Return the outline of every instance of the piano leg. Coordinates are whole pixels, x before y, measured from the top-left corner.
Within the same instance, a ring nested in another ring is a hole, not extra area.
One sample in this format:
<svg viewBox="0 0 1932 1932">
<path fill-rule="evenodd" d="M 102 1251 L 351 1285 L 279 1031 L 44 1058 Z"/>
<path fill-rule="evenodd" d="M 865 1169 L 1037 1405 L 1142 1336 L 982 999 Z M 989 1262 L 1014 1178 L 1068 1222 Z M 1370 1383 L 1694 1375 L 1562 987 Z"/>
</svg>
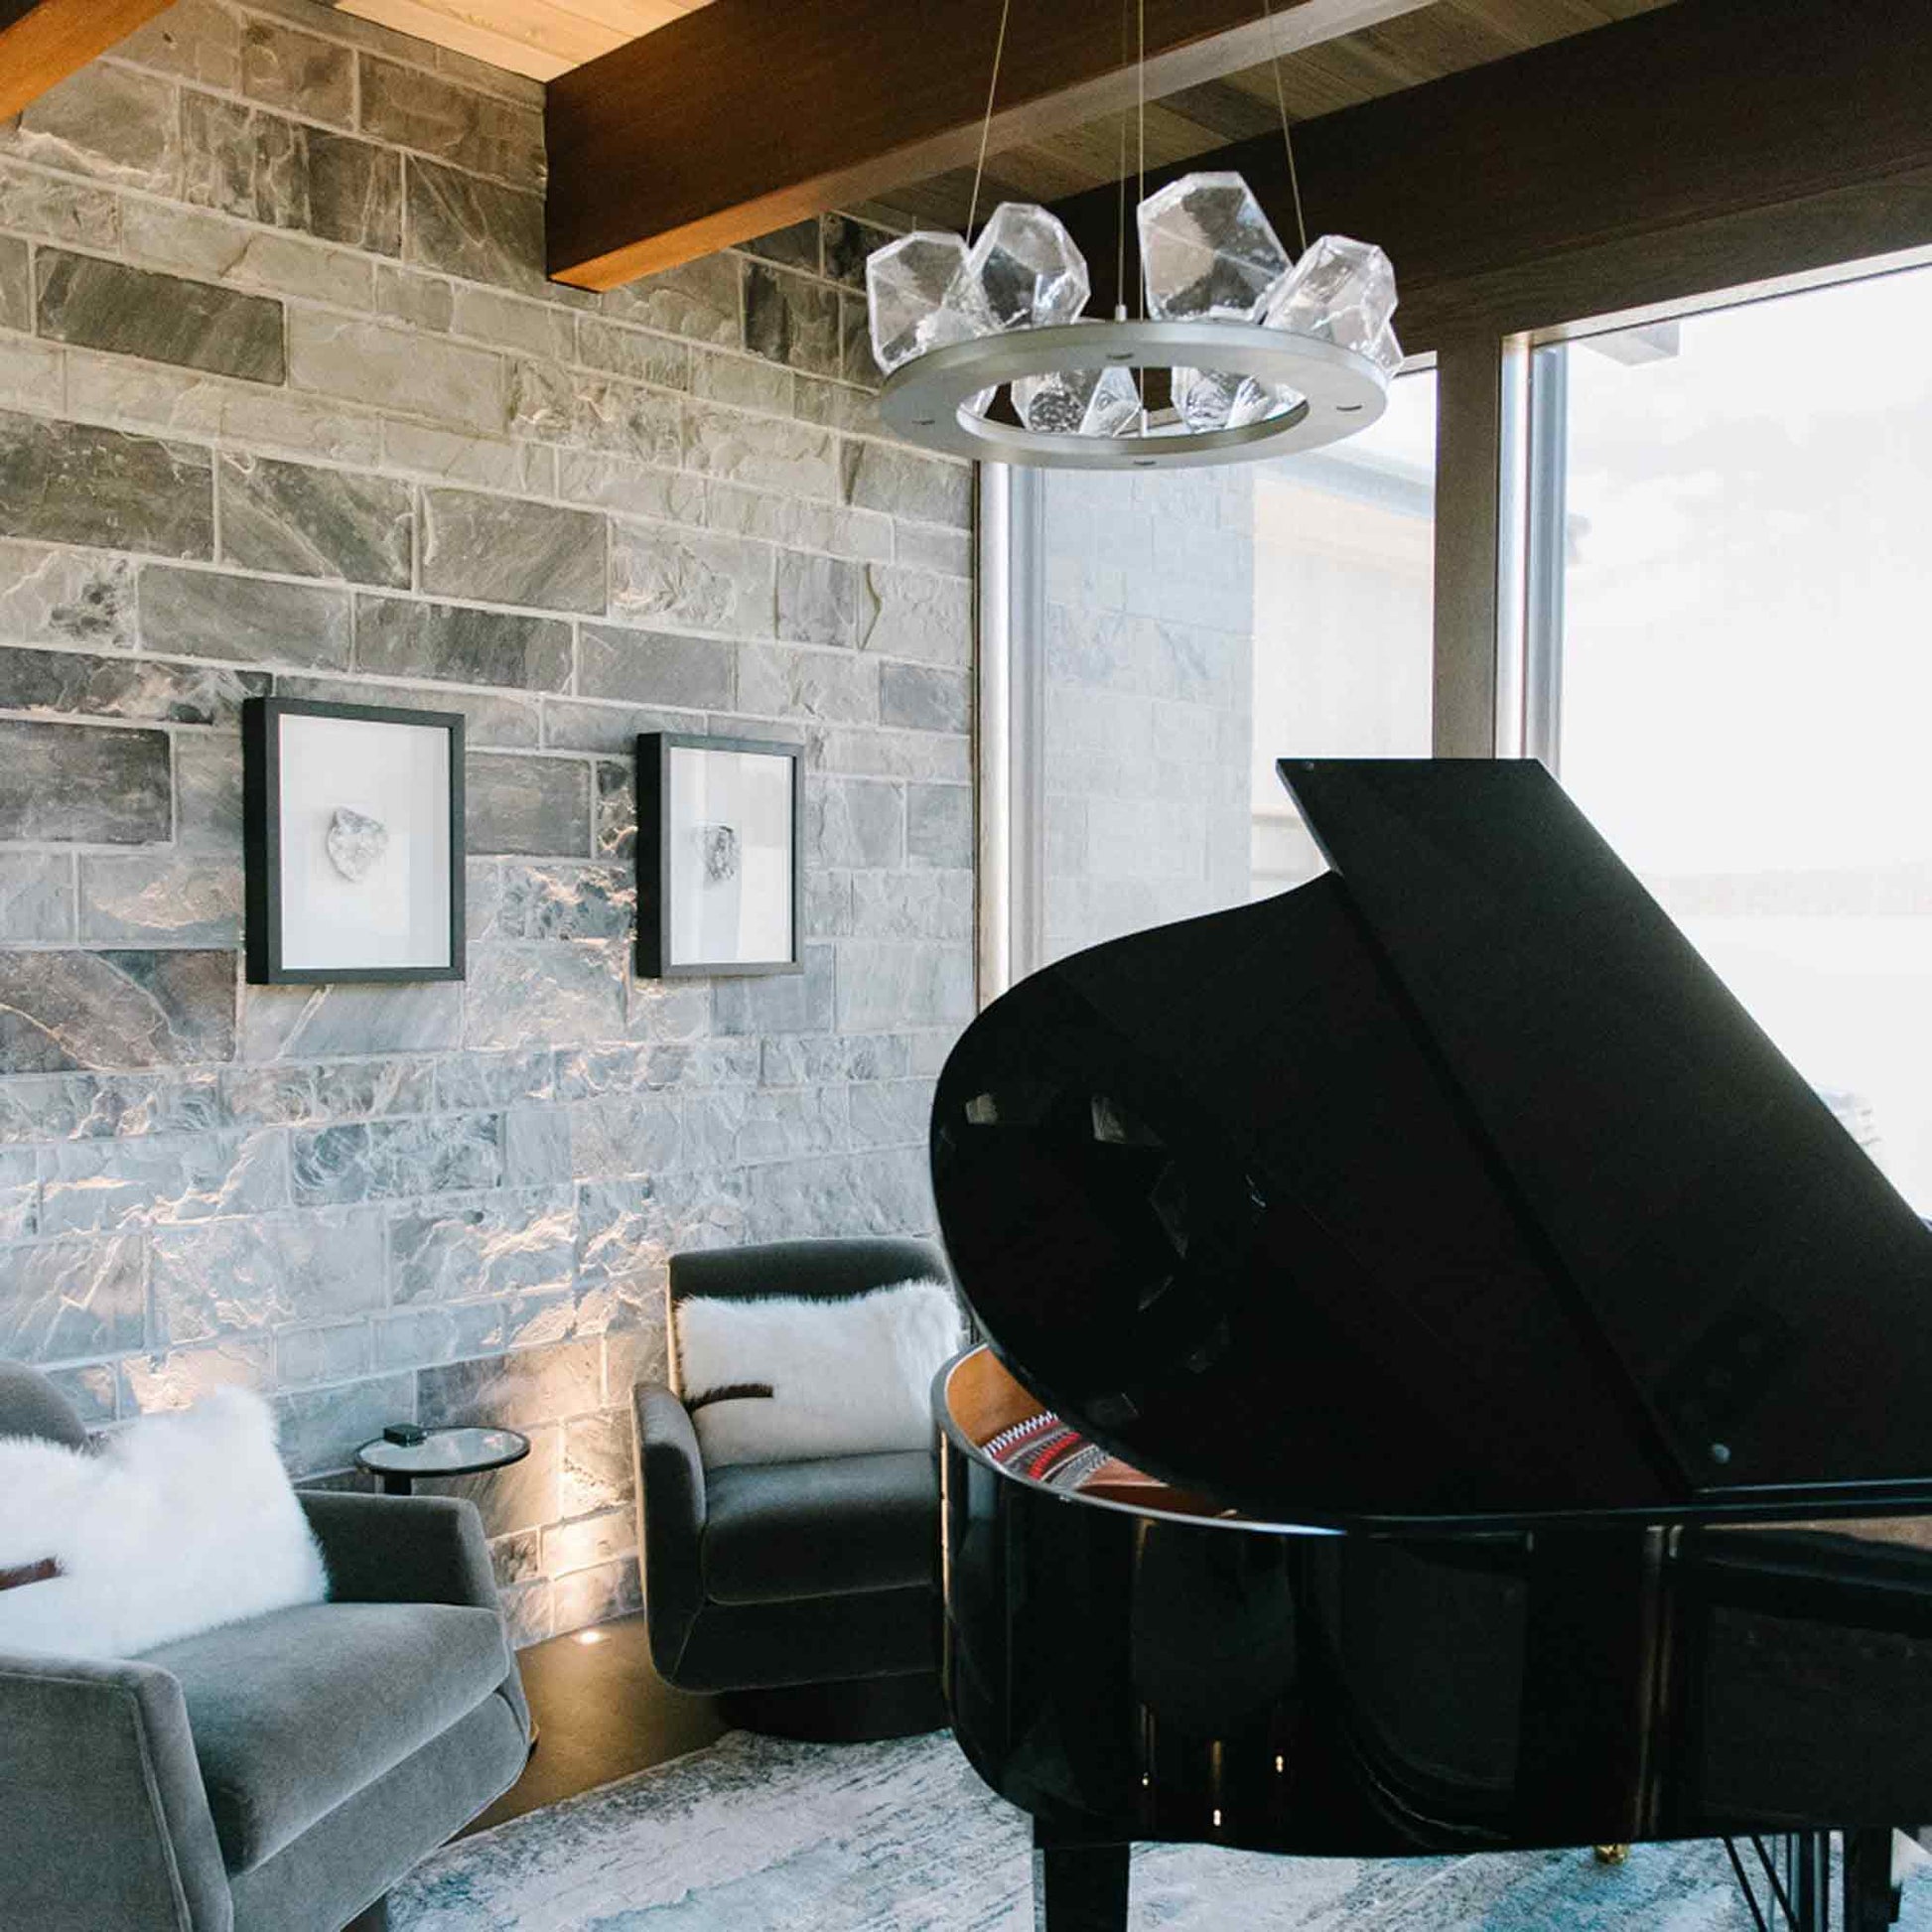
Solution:
<svg viewBox="0 0 1932 1932">
<path fill-rule="evenodd" d="M 1101 1843 L 1061 1833 L 1035 1820 L 1035 1932 L 1127 1932 L 1128 1918 L 1130 1845 L 1122 1843 Z"/>
<path fill-rule="evenodd" d="M 1891 1857 L 1892 1834 L 1889 1829 L 1847 1830 L 1844 1840 L 1844 1932 L 1885 1932 L 1898 1918 L 1901 1907 L 1900 1891 L 1892 1883 Z"/>
</svg>

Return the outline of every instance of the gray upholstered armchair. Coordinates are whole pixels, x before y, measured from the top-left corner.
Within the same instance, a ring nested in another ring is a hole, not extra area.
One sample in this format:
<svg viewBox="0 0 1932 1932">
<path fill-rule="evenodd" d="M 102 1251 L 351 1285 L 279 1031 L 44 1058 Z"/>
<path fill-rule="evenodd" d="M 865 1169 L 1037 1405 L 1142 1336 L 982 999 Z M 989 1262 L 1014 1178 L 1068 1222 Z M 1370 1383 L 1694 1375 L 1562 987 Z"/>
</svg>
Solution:
<svg viewBox="0 0 1932 1932">
<path fill-rule="evenodd" d="M 660 1384 L 639 1384 L 634 1392 L 645 1602 L 653 1660 L 667 1682 L 690 1691 L 719 1693 L 728 1720 L 747 1728 L 823 1739 L 881 1737 L 933 1728 L 945 1721 L 938 1685 L 938 1486 L 936 1450 L 900 1451 L 706 1469 L 690 1416 L 676 1393 Z M 848 1297 L 911 1278 L 946 1279 L 945 1265 L 927 1244 L 902 1238 L 791 1242 L 676 1255 L 668 1264 L 672 1361 L 679 1304 L 689 1297 Z"/>
<path fill-rule="evenodd" d="M 516 1780 L 528 1755 L 529 1716 L 505 1636 L 479 1515 L 467 1501 L 311 1492 L 301 1498 L 329 1563 L 333 1599 L 227 1625 L 121 1662 L 76 1661 L 46 1654 L 0 1654 L 0 1922 L 46 1932 L 336 1932 L 349 1921 L 377 1926 L 387 1888 Z M 0 1433 L 80 1445 L 86 1432 L 44 1376 L 0 1362 Z"/>
</svg>

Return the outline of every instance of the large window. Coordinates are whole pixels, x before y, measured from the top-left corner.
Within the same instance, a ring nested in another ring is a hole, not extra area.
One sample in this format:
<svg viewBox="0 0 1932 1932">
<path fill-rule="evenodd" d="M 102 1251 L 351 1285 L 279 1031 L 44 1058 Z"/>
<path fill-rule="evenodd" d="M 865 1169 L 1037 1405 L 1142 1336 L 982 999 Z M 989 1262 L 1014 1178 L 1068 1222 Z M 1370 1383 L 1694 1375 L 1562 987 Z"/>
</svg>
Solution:
<svg viewBox="0 0 1932 1932">
<path fill-rule="evenodd" d="M 1041 839 L 1040 935 L 1023 969 L 1132 930 L 1239 903 L 1310 878 L 1321 864 L 1273 772 L 1280 756 L 1428 755 L 1430 730 L 1435 377 L 1427 371 L 1398 380 L 1388 415 L 1371 431 L 1317 455 L 1253 466 L 1161 473 L 1035 473 L 1040 530 L 1037 661 L 1042 682 L 1035 798 Z M 1017 636 L 1015 658 L 1028 658 L 1034 644 Z"/>
<path fill-rule="evenodd" d="M 1921 1211 L 1932 1212 L 1932 366 L 1917 347 L 1932 339 L 1932 271 L 1913 270 L 1539 350 L 1537 419 L 1551 443 L 1534 454 L 1547 513 L 1560 518 L 1547 597 L 1549 690 L 1541 749 L 1556 754 L 1564 783 L 1773 1038 Z"/>
</svg>

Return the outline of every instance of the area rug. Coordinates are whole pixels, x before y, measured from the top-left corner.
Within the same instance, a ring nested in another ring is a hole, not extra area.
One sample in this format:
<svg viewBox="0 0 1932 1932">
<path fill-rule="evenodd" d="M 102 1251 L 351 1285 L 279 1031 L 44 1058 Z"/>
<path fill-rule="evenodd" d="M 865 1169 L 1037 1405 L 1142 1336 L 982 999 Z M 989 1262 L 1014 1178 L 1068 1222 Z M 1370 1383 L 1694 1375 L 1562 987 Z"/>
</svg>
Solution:
<svg viewBox="0 0 1932 1932">
<path fill-rule="evenodd" d="M 1028 1821 L 984 1788 L 945 1733 L 874 1745 L 810 1746 L 733 1732 L 712 1747 L 456 1844 L 430 1860 L 391 1895 L 394 1932 L 1032 1932 Z M 1750 1932 L 1721 1846 L 1638 1847 L 1624 1866 L 1605 1868 L 1581 1852 L 1395 1862 L 1268 1858 L 1188 1847 L 1144 1847 L 1134 1858 L 1131 1923 L 1136 1932 Z M 1901 1932 L 1932 1932 L 1932 1877 L 1908 1883 Z"/>
</svg>

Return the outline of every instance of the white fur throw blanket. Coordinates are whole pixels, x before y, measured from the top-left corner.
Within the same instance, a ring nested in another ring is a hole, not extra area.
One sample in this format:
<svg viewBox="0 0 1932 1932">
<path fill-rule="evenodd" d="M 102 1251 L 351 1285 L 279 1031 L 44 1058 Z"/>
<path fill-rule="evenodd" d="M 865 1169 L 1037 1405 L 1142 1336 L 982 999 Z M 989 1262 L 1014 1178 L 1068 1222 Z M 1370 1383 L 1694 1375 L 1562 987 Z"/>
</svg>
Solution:
<svg viewBox="0 0 1932 1932">
<path fill-rule="evenodd" d="M 267 1404 L 249 1391 L 218 1389 L 188 1412 L 144 1418 L 89 1451 L 22 1438 L 0 1440 L 0 1576 L 57 1565 L 54 1577 L 0 1588 L 0 1650 L 48 1651 L 80 1658 L 126 1657 L 226 1622 L 325 1598 L 328 1584 L 320 1552 L 276 1450 L 276 1425 Z"/>
<path fill-rule="evenodd" d="M 961 1319 L 951 1289 L 938 1281 L 907 1281 L 849 1298 L 684 1299 L 675 1308 L 681 1393 L 691 1412 L 705 1462 L 711 1466 L 927 1448 L 935 1440 L 928 1388 L 935 1373 L 961 1345 Z"/>
</svg>

